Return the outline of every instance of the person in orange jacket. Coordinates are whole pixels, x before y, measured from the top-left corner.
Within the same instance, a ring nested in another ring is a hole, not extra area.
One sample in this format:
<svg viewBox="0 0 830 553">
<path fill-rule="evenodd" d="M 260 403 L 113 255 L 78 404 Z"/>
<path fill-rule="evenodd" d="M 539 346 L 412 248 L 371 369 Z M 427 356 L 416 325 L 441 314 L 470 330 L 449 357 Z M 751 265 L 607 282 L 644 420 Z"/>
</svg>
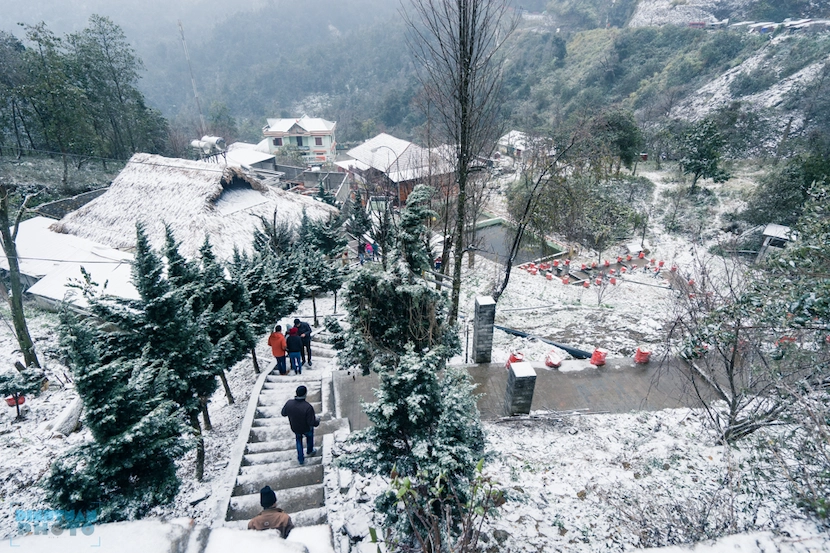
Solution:
<svg viewBox="0 0 830 553">
<path fill-rule="evenodd" d="M 272 348 L 272 353 L 276 359 L 277 367 L 278 370 L 281 375 L 287 375 L 286 360 L 286 353 L 287 345 L 285 336 L 281 332 L 282 328 L 281 325 L 276 325 L 273 333 L 271 333 L 268 339 L 268 345 Z"/>
</svg>

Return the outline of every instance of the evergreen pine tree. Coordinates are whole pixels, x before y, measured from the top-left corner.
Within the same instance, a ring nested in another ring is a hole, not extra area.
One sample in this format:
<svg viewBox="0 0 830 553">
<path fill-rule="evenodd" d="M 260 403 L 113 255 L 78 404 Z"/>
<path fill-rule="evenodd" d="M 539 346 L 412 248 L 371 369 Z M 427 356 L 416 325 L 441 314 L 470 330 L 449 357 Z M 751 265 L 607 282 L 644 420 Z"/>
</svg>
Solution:
<svg viewBox="0 0 830 553">
<path fill-rule="evenodd" d="M 349 441 L 361 447 L 355 452 L 341 457 L 340 464 L 360 473 L 406 478 L 418 492 L 420 512 L 432 514 L 436 499 L 447 499 L 451 493 L 458 498 L 450 513 L 436 513 L 440 516 L 450 514 L 453 521 L 459 521 L 468 498 L 469 484 L 474 476 L 476 464 L 483 454 L 484 437 L 469 378 L 463 370 L 450 368 L 439 378 L 439 372 L 444 364 L 444 358 L 437 351 L 418 356 L 409 344 L 397 367 L 382 370 L 375 403 L 362 406 L 373 426 L 352 435 Z M 392 489 L 377 498 L 376 507 L 385 517 L 385 525 L 394 530 L 400 540 L 412 539 L 414 525 L 422 525 L 426 517 L 407 518 L 399 509 L 399 500 Z M 457 524 L 450 524 L 450 530 L 457 530 Z"/>
<path fill-rule="evenodd" d="M 372 227 L 371 222 L 366 212 L 361 195 L 359 190 L 355 192 L 355 196 L 352 202 L 352 207 L 349 219 L 346 223 L 346 229 L 349 233 L 360 241 L 362 241 L 364 236 L 369 233 Z"/>
<path fill-rule="evenodd" d="M 316 196 L 320 201 L 329 205 L 335 206 L 336 202 L 335 198 L 325 187 L 325 186 L 322 180 L 318 186 L 318 192 Z"/>
<path fill-rule="evenodd" d="M 263 216 L 259 216 L 261 224 L 259 228 L 255 230 L 253 247 L 255 252 L 262 252 L 269 250 L 276 255 L 281 255 L 289 253 L 296 238 L 292 225 L 287 221 L 278 219 L 276 208 L 270 221 Z"/>
<path fill-rule="evenodd" d="M 158 380 L 161 363 L 143 358 L 131 359 L 116 358 L 105 362 L 106 340 L 100 340 L 107 331 L 91 320 L 80 322 L 69 312 L 62 312 L 61 343 L 75 378 L 75 387 L 83 401 L 85 413 L 84 421 L 95 441 L 76 446 L 60 456 L 53 464 L 44 484 L 54 505 L 61 509 L 77 511 L 97 511 L 97 519 L 103 521 L 128 519 L 142 516 L 155 506 L 168 503 L 175 497 L 179 484 L 176 474 L 175 460 L 183 453 L 182 426 L 175 403 L 165 399 Z"/>
<path fill-rule="evenodd" d="M 217 261 L 207 237 L 201 249 L 200 269 L 191 303 L 195 315 L 199 320 L 202 327 L 207 329 L 213 349 L 209 363 L 221 380 L 230 404 L 234 402 L 225 375 L 225 371 L 244 358 L 257 342 L 248 317 L 251 311 L 250 299 L 243 282 L 239 280 L 226 278 L 224 266 Z"/>
<path fill-rule="evenodd" d="M 270 249 L 263 249 L 251 255 L 236 250 L 228 268 L 233 281 L 241 283 L 246 291 L 249 299 L 247 317 L 254 336 L 260 335 L 270 330 L 275 323 L 295 310 L 298 304 L 301 293 L 301 280 L 296 277 L 299 270 L 295 257 L 275 255 Z M 255 350 L 252 346 L 251 351 L 255 371 L 260 372 Z"/>
<path fill-rule="evenodd" d="M 310 230 L 309 235 L 310 245 L 327 257 L 332 259 L 340 255 L 347 244 L 347 240 L 343 237 L 341 227 L 336 216 L 330 215 L 328 219 L 324 221 L 310 222 Z"/>
<path fill-rule="evenodd" d="M 436 214 L 430 207 L 430 201 L 434 193 L 434 189 L 428 186 L 418 184 L 407 198 L 406 207 L 402 210 L 397 233 L 397 245 L 412 274 L 419 274 L 432 268 L 432 254 L 429 248 L 427 221 Z"/>
<path fill-rule="evenodd" d="M 417 281 L 410 283 L 410 272 L 404 264 L 396 263 L 384 272 L 375 263 L 365 267 L 347 281 L 344 303 L 352 331 L 346 336 L 346 346 L 339 359 L 344 366 L 360 368 L 366 375 L 371 370 L 396 366 L 407 345 L 412 344 L 416 353 L 437 350 L 446 359 L 461 349 L 455 328 L 448 324 L 446 298 L 423 282 Z"/>
<path fill-rule="evenodd" d="M 313 326 L 319 326 L 317 314 L 316 299 L 318 295 L 339 290 L 343 282 L 343 275 L 339 264 L 326 258 L 317 250 L 307 247 L 298 249 L 295 256 L 298 261 L 294 264 L 302 269 L 299 272 L 303 295 L 312 299 L 313 311 Z"/>
</svg>

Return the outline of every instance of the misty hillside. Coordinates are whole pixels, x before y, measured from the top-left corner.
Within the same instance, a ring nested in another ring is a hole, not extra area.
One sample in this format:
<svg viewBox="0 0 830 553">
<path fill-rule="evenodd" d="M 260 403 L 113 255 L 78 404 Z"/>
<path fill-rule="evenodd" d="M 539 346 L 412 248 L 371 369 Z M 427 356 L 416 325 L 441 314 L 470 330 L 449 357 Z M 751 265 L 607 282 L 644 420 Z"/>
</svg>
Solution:
<svg viewBox="0 0 830 553">
<path fill-rule="evenodd" d="M 32 24 L 42 19 L 56 34 L 80 30 L 91 12 L 104 14 L 121 26 L 144 64 L 140 87 L 148 102 L 188 135 L 196 134 L 197 111 L 178 24 L 183 25 L 203 112 L 215 129 L 231 139 L 258 140 L 265 117 L 311 114 L 338 121 L 339 142 L 359 141 L 382 131 L 417 140 L 423 136 L 423 116 L 416 104 L 418 89 L 399 3 L 382 0 L 327 0 L 306 5 L 278 0 L 260 0 L 234 8 L 207 0 L 192 0 L 171 5 L 159 0 L 121 6 L 94 0 L 76 4 L 76 9 L 65 9 L 65 2 L 46 1 L 12 6 L 7 20 Z M 758 133 L 778 132 L 791 121 L 790 132 L 801 132 L 818 112 L 803 114 L 803 98 L 819 81 L 830 46 L 827 33 L 795 34 L 781 30 L 771 35 L 750 34 L 744 29 L 689 29 L 689 22 L 768 20 L 830 16 L 830 7 L 824 2 L 754 0 L 687 0 L 622 0 L 611 3 L 599 0 L 516 1 L 518 26 L 507 45 L 503 114 L 509 126 L 545 133 L 578 114 L 617 108 L 631 110 L 646 129 L 671 119 L 695 120 L 724 107 L 760 122 Z M 22 35 L 20 27 L 6 30 Z"/>
</svg>

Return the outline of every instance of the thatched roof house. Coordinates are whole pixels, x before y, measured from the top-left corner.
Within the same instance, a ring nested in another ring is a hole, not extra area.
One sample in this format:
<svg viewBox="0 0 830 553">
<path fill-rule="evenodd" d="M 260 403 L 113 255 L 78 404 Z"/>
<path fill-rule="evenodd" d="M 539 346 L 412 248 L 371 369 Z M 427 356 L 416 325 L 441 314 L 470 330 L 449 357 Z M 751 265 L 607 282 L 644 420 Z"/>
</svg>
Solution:
<svg viewBox="0 0 830 553">
<path fill-rule="evenodd" d="M 52 225 L 53 231 L 76 235 L 123 250 L 134 249 L 136 223 L 143 222 L 154 247 L 162 246 L 164 239 L 164 224 L 169 225 L 182 245 L 181 252 L 188 257 L 195 257 L 207 234 L 218 258 L 231 258 L 234 247 L 250 251 L 254 231 L 260 224 L 259 215 L 272 220 L 276 209 L 278 219 L 292 221 L 299 225 L 304 208 L 311 219 L 325 218 L 336 209 L 314 199 L 266 186 L 234 167 L 224 167 L 187 160 L 167 158 L 149 154 L 135 154 L 104 194 Z"/>
</svg>

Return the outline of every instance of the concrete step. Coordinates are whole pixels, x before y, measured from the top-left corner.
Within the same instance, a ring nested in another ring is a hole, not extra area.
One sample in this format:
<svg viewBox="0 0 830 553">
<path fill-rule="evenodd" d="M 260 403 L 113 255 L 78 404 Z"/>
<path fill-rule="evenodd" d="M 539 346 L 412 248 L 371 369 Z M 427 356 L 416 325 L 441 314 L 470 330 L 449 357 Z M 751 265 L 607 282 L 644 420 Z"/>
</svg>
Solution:
<svg viewBox="0 0 830 553">
<path fill-rule="evenodd" d="M 258 474 L 267 475 L 272 475 L 281 474 L 289 469 L 299 468 L 296 451 L 296 448 L 292 453 L 293 455 L 287 459 L 268 463 L 260 463 L 241 467 L 240 475 L 249 476 Z M 318 447 L 318 453 L 313 457 L 305 456 L 305 463 L 302 467 L 320 465 L 322 462 L 322 452 Z"/>
<path fill-rule="evenodd" d="M 288 440 L 293 444 L 295 439 L 294 434 L 290 428 L 287 418 L 282 418 L 282 424 L 263 426 L 252 426 L 248 441 L 249 445 L 258 442 L 278 442 Z M 334 432 L 343 428 L 344 419 L 321 420 L 321 424 L 314 429 L 315 437 Z M 290 449 L 287 447 L 281 449 Z"/>
<path fill-rule="evenodd" d="M 293 436 L 289 439 L 283 439 L 271 441 L 248 443 L 245 450 L 246 454 L 255 454 L 273 452 L 296 450 L 296 442 Z M 322 447 L 322 434 L 315 433 L 314 440 L 314 447 L 318 448 Z"/>
<path fill-rule="evenodd" d="M 312 356 L 312 362 L 314 363 L 316 359 L 321 358 L 326 359 L 331 361 L 335 360 L 336 356 L 338 352 L 328 345 L 322 342 L 312 342 L 312 348 L 311 346 Z"/>
<path fill-rule="evenodd" d="M 278 390 L 269 390 L 268 393 L 261 393 L 258 398 L 258 406 L 264 406 L 277 407 L 280 411 L 287 400 L 295 398 L 293 388 L 290 393 L 282 393 Z M 312 396 L 315 399 L 309 400 L 315 402 L 320 402 L 321 398 L 319 397 L 319 393 Z"/>
<path fill-rule="evenodd" d="M 241 467 L 243 469 L 248 466 L 252 465 L 263 464 L 278 463 L 288 461 L 296 462 L 296 448 L 289 450 L 264 452 L 262 453 L 252 453 L 244 455 L 242 460 Z"/>
<path fill-rule="evenodd" d="M 277 491 L 277 506 L 289 513 L 293 519 L 294 513 L 299 513 L 307 510 L 323 508 L 325 503 L 324 488 L 322 484 Z M 233 521 L 251 519 L 262 511 L 260 500 L 259 489 L 254 493 L 231 497 L 227 513 L 226 520 Z"/>
<path fill-rule="evenodd" d="M 274 426 L 278 427 L 288 424 L 288 419 L 280 414 L 283 405 L 277 406 L 276 405 L 272 407 L 278 412 L 275 415 L 270 413 L 261 415 L 257 414 L 252 422 L 252 427 L 267 427 Z M 310 403 L 318 417 L 321 415 L 322 409 L 322 403 L 319 402 Z"/>
<path fill-rule="evenodd" d="M 325 524 L 328 522 L 326 508 L 322 507 L 323 508 L 313 508 L 298 512 L 290 513 L 291 518 L 295 527 L 308 526 L 313 526 Z"/>
<path fill-rule="evenodd" d="M 266 392 L 284 390 L 292 396 L 290 397 L 294 397 L 294 392 L 299 384 L 303 384 L 309 387 L 308 380 L 311 378 L 303 378 L 308 375 L 292 376 L 285 375 L 287 376 L 276 375 L 280 380 L 274 382 L 266 381 L 263 385 L 262 392 Z M 316 379 L 312 382 L 319 382 L 319 372 Z M 290 378 L 294 378 L 299 380 L 289 381 Z M 267 378 L 271 378 L 270 374 Z"/>
<path fill-rule="evenodd" d="M 283 492 L 291 488 L 309 487 L 323 482 L 323 467 L 320 463 L 313 465 L 309 464 L 303 465 L 298 464 L 292 468 L 284 468 L 280 471 L 263 473 L 255 473 L 238 476 L 232 492 L 233 496 L 259 493 L 262 487 L 269 485 L 275 490 Z"/>
<path fill-rule="evenodd" d="M 282 403 L 267 405 L 260 404 L 256 409 L 255 420 L 271 418 L 281 420 L 284 422 L 288 421 L 282 416 L 281 412 L 283 407 L 288 400 L 284 400 Z M 315 413 L 319 415 L 322 411 L 322 406 L 321 399 L 319 398 L 312 400 L 307 400 L 314 409 Z"/>
</svg>

